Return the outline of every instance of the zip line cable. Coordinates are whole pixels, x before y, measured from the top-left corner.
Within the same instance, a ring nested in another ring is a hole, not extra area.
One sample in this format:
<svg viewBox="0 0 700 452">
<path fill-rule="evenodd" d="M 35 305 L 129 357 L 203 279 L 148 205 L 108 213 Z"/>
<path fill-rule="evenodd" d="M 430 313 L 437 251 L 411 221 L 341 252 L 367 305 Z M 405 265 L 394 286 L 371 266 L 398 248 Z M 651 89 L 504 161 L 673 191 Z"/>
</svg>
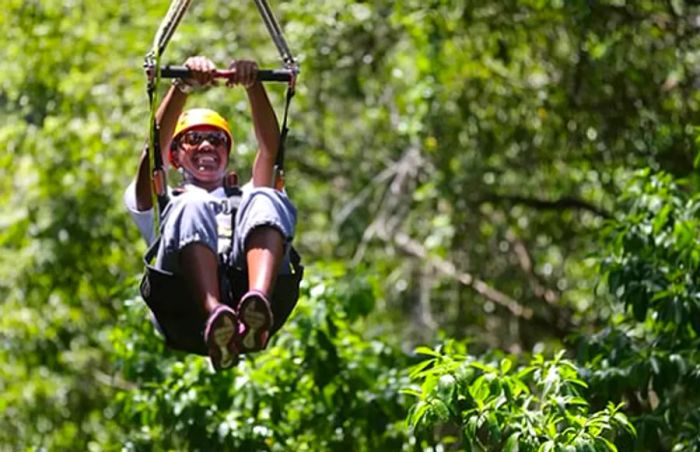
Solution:
<svg viewBox="0 0 700 452">
<path fill-rule="evenodd" d="M 266 0 L 255 0 L 256 5 L 272 39 L 277 48 L 281 58 L 285 67 L 291 71 L 291 76 L 285 96 L 285 104 L 283 118 L 280 135 L 280 142 L 275 164 L 277 177 L 276 184 L 277 188 L 281 189 L 284 185 L 284 168 L 285 144 L 289 129 L 287 124 L 289 107 L 295 92 L 296 77 L 299 71 L 296 61 L 292 55 L 287 44 L 280 27 Z"/>
<path fill-rule="evenodd" d="M 192 0 L 175 0 L 171 4 L 167 13 L 157 32 L 154 40 L 153 47 L 158 49 L 158 54 L 162 54 L 190 4 Z"/>
<path fill-rule="evenodd" d="M 267 3 L 266 0 L 255 0 L 255 3 L 267 28 L 269 33 L 279 52 L 285 67 L 297 69 L 296 63 L 283 36 L 281 29 Z"/>
</svg>

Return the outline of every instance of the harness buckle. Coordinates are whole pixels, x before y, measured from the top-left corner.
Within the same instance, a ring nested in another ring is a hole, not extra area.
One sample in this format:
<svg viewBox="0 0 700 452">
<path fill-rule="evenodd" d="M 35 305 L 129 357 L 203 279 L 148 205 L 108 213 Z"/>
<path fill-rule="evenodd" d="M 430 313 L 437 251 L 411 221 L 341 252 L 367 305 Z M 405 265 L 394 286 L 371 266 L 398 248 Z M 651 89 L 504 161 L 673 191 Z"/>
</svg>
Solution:
<svg viewBox="0 0 700 452">
<path fill-rule="evenodd" d="M 159 196 L 164 196 L 167 190 L 166 185 L 166 178 L 165 172 L 161 169 L 157 169 L 153 171 L 152 180 L 155 193 Z"/>
<path fill-rule="evenodd" d="M 153 52 L 149 52 L 145 57 L 143 66 L 148 82 L 149 88 L 153 86 L 155 82 L 156 75 L 156 71 L 155 69 L 156 65 L 155 58 Z"/>
<path fill-rule="evenodd" d="M 285 183 L 284 170 L 278 166 L 275 166 L 275 173 L 274 188 L 278 191 L 283 191 L 285 186 Z"/>
<path fill-rule="evenodd" d="M 227 188 L 239 187 L 239 182 L 237 173 L 233 172 L 229 172 L 224 178 L 224 187 Z"/>
</svg>

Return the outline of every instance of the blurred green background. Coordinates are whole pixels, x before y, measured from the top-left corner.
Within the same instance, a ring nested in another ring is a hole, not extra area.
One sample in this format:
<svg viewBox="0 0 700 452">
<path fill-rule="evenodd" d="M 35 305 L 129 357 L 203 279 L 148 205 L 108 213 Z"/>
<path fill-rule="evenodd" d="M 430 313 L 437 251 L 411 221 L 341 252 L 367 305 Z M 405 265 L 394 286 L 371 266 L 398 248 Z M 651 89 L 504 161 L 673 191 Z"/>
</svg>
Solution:
<svg viewBox="0 0 700 452">
<path fill-rule="evenodd" d="M 133 176 L 148 127 L 148 102 L 142 62 L 169 4 L 163 0 L 5 0 L 0 19 L 0 450 L 699 450 L 700 302 L 696 159 L 700 72 L 700 7 L 688 0 L 518 0 L 287 1 L 270 3 L 302 68 L 291 113 L 287 155 L 287 188 L 300 213 L 296 245 L 308 266 L 299 307 L 266 352 L 250 357 L 232 372 L 213 374 L 205 359 L 166 351 L 151 327 L 137 289 L 144 246 L 121 203 L 123 190 Z M 253 58 L 264 68 L 279 67 L 278 55 L 252 2 L 194 1 L 166 52 L 162 62 L 180 65 L 189 55 L 206 55 L 223 68 L 233 58 Z M 237 144 L 232 161 L 244 181 L 248 176 L 256 146 L 244 92 L 222 86 L 191 95 L 188 105 L 213 107 L 230 119 Z M 268 85 L 270 96 L 281 115 L 284 85 Z"/>
</svg>

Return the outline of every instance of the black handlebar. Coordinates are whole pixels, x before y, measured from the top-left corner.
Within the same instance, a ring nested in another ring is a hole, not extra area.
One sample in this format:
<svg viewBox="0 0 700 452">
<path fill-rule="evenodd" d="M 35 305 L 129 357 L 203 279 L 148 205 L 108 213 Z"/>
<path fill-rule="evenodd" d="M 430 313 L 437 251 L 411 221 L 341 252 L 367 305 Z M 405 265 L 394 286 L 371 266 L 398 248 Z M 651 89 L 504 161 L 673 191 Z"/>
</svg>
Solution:
<svg viewBox="0 0 700 452">
<path fill-rule="evenodd" d="M 271 70 L 267 69 L 259 69 L 257 75 L 257 80 L 264 82 L 290 82 L 295 74 L 296 76 L 296 71 L 291 69 L 275 69 Z M 163 78 L 187 78 L 190 73 L 190 69 L 184 66 L 179 66 L 167 65 L 163 67 L 162 66 L 160 76 Z M 229 70 L 216 70 L 213 75 L 218 78 L 230 78 L 233 74 L 233 72 Z"/>
</svg>

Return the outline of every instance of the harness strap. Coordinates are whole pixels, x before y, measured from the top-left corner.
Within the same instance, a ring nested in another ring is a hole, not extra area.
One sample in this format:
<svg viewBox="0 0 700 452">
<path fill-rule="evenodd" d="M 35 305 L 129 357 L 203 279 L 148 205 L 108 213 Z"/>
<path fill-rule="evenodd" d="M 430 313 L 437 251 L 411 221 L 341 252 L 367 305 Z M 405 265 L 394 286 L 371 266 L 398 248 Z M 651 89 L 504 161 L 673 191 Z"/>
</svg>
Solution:
<svg viewBox="0 0 700 452">
<path fill-rule="evenodd" d="M 153 204 L 158 206 L 158 214 L 154 216 L 154 235 L 158 232 L 161 216 L 169 200 L 167 188 L 166 174 L 163 165 L 162 152 L 159 141 L 159 127 L 156 120 L 157 100 L 157 88 L 160 81 L 160 59 L 176 29 L 190 4 L 192 0 L 173 0 L 155 35 L 152 48 L 145 58 L 144 65 L 148 81 L 147 88 L 149 103 L 149 168 L 152 175 L 154 191 L 153 198 Z"/>
<path fill-rule="evenodd" d="M 294 83 L 291 81 L 286 90 L 284 111 L 282 124 L 281 128 L 279 146 L 276 158 L 276 172 L 278 180 L 275 182 L 276 188 L 280 189 L 284 187 L 284 163 L 286 144 L 286 139 L 289 131 L 288 124 L 288 115 L 291 101 L 295 93 Z"/>
<path fill-rule="evenodd" d="M 162 236 L 158 235 L 153 243 L 149 247 L 144 255 L 143 259 L 147 267 L 151 263 L 156 256 Z"/>
<path fill-rule="evenodd" d="M 231 217 L 230 219 L 231 229 L 231 236 L 229 248 L 222 258 L 223 263 L 228 266 L 232 265 L 232 262 L 229 262 L 230 256 L 229 258 L 230 251 L 233 245 L 236 225 L 236 217 L 239 206 L 240 208 L 242 192 L 239 186 L 235 185 L 236 186 L 224 186 L 225 193 L 228 198 L 227 200 L 228 204 L 228 211 Z"/>
</svg>

